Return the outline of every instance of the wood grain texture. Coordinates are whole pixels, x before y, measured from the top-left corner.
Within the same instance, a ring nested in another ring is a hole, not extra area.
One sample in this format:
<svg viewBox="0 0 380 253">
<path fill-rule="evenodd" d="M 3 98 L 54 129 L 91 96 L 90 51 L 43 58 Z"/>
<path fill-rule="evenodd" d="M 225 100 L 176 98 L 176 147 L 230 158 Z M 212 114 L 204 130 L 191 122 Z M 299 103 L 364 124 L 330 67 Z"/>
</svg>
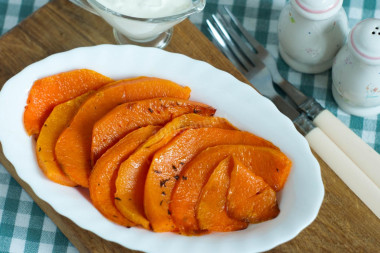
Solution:
<svg viewBox="0 0 380 253">
<path fill-rule="evenodd" d="M 65 51 L 73 48 L 101 44 L 115 44 L 111 27 L 98 17 L 85 11 L 65 0 L 55 0 L 44 6 L 23 22 L 0 38 L 0 88 L 11 77 L 28 65 L 55 53 Z M 325 188 L 325 198 L 318 216 L 313 223 L 292 240 L 275 248 L 270 252 L 378 252 L 380 248 L 380 221 L 348 188 L 320 158 L 316 156 L 320 164 Z M 0 161 L 9 172 L 28 193 L 69 239 L 80 252 L 136 252 L 122 247 L 118 244 L 103 240 L 91 232 L 82 229 L 66 218 L 56 213 L 51 206 L 38 198 L 30 187 L 19 178 L 14 168 L 4 156 L 0 147 Z M 207 38 L 188 21 L 185 21 L 175 27 L 175 32 L 171 42 L 166 50 L 184 54 L 190 57 L 207 62 L 220 69 L 227 71 L 240 80 L 248 82 L 233 66 L 213 45 Z"/>
</svg>

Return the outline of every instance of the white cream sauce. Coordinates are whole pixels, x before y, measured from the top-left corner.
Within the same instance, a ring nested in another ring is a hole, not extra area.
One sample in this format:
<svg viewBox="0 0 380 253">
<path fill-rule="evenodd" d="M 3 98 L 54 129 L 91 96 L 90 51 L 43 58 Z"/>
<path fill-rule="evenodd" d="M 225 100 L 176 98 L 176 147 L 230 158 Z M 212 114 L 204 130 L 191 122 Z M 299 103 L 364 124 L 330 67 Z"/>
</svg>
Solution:
<svg viewBox="0 0 380 253">
<path fill-rule="evenodd" d="M 192 8 L 192 0 L 95 0 L 109 9 L 125 15 L 142 18 L 152 18 L 163 17 L 182 13 L 188 9 Z"/>
</svg>

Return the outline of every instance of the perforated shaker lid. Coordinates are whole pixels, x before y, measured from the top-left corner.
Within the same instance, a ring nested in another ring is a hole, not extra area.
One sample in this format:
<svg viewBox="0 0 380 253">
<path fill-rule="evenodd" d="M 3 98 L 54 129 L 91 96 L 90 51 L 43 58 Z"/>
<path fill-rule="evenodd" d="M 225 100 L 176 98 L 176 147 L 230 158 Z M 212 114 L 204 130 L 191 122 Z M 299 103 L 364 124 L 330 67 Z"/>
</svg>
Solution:
<svg viewBox="0 0 380 253">
<path fill-rule="evenodd" d="M 343 2 L 343 0 L 291 0 L 291 4 L 296 10 L 298 12 L 305 17 L 309 19 L 316 20 L 320 20 L 327 19 L 333 16 L 341 9 Z"/>
<path fill-rule="evenodd" d="M 356 54 L 358 56 L 366 62 L 370 64 L 380 64 L 380 19 L 373 18 L 369 18 L 362 21 L 355 25 L 350 33 L 349 38 L 349 44 L 350 46 Z"/>
</svg>

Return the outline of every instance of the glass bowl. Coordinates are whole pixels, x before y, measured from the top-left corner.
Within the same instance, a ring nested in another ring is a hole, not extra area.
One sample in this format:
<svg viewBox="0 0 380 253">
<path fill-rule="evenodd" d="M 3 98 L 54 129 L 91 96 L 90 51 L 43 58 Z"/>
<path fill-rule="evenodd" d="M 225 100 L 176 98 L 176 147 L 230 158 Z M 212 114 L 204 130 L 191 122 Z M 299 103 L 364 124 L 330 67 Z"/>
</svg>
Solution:
<svg viewBox="0 0 380 253">
<path fill-rule="evenodd" d="M 101 4 L 95 0 L 70 0 L 75 4 L 91 12 L 100 16 L 113 27 L 114 36 L 118 44 L 130 44 L 142 46 L 163 48 L 169 44 L 173 31 L 173 26 L 179 23 L 191 15 L 200 12 L 204 9 L 207 0 L 191 0 L 191 7 L 184 10 L 184 12 L 168 16 L 153 18 L 141 18 L 129 16 L 110 9 Z"/>
</svg>

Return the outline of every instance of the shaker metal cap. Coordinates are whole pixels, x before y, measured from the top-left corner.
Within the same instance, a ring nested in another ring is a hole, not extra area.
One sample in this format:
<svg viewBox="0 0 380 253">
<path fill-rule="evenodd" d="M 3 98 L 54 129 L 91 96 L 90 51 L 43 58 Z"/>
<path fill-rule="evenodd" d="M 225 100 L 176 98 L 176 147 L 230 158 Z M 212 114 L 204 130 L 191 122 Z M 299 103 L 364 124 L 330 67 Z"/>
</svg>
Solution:
<svg viewBox="0 0 380 253">
<path fill-rule="evenodd" d="M 349 38 L 349 44 L 352 49 L 357 56 L 369 64 L 380 64 L 380 19 L 373 18 L 369 18 L 362 21 L 355 25 L 350 33 Z"/>
<path fill-rule="evenodd" d="M 313 0 L 291 0 L 291 3 L 296 10 L 298 12 L 303 16 L 309 19 L 316 20 L 320 20 L 327 19 L 333 16 L 342 8 L 343 0 L 317 0 L 319 1 Z"/>
</svg>

